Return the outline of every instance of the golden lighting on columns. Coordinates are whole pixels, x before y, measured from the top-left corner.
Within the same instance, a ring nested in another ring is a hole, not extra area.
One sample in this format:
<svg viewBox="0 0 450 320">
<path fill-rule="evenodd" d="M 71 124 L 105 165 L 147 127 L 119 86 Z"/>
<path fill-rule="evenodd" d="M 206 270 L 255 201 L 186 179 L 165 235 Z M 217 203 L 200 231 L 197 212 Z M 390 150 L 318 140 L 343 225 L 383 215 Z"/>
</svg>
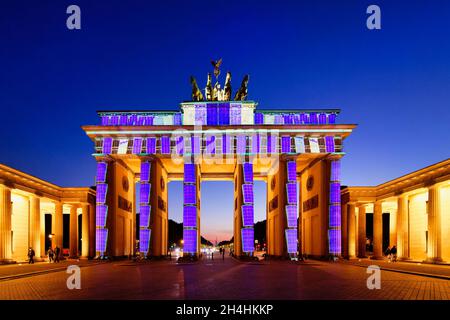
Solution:
<svg viewBox="0 0 450 320">
<path fill-rule="evenodd" d="M 78 256 L 78 225 L 77 206 L 75 205 L 71 205 L 70 208 L 70 258 L 77 258 Z"/>
<path fill-rule="evenodd" d="M 55 222 L 53 231 L 54 235 L 53 244 L 61 249 L 62 249 L 63 245 L 63 203 L 59 201 L 55 202 L 54 222 Z"/>
<path fill-rule="evenodd" d="M 347 213 L 348 217 L 347 222 L 348 220 L 348 251 L 349 257 L 355 257 L 356 255 L 356 214 L 355 209 L 356 207 L 354 203 L 348 203 Z"/>
<path fill-rule="evenodd" d="M 40 222 L 41 224 L 40 202 L 40 198 L 34 195 L 30 197 L 30 241 L 29 245 L 34 251 L 36 255 L 41 255 L 41 229 Z"/>
<path fill-rule="evenodd" d="M 363 204 L 358 207 L 358 257 L 361 258 L 365 258 L 366 256 L 366 205 Z"/>
<path fill-rule="evenodd" d="M 434 262 L 438 262 L 442 261 L 441 252 L 441 219 L 440 196 L 440 191 L 438 185 L 433 185 L 428 188 L 428 209 L 427 207 L 428 215 L 428 241 L 427 260 Z"/>
<path fill-rule="evenodd" d="M 9 187 L 0 184 L 0 262 L 8 262 L 12 261 L 11 238 L 11 191 Z"/>
<path fill-rule="evenodd" d="M 398 257 L 401 259 L 406 259 L 409 257 L 408 228 L 408 197 L 404 194 L 400 194 L 397 199 L 397 247 Z"/>
<path fill-rule="evenodd" d="M 82 241 L 81 256 L 84 257 L 88 257 L 89 255 L 89 204 L 87 203 L 83 203 L 81 207 L 82 209 Z"/>
<path fill-rule="evenodd" d="M 373 225 L 373 244 L 374 248 L 373 257 L 375 259 L 382 259 L 383 255 L 382 244 L 383 244 L 383 240 L 382 215 L 382 202 L 377 200 L 374 204 Z"/>
</svg>

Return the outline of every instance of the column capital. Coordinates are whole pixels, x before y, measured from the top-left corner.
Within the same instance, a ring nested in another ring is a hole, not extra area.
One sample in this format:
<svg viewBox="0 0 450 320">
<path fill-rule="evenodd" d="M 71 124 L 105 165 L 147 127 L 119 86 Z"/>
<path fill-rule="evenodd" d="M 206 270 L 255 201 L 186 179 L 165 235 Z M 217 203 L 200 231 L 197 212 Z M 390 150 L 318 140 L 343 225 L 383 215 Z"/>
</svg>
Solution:
<svg viewBox="0 0 450 320">
<path fill-rule="evenodd" d="M 107 155 L 103 155 L 99 156 L 95 156 L 95 160 L 98 162 L 113 162 L 115 161 L 111 156 Z"/>
<path fill-rule="evenodd" d="M 11 190 L 14 188 L 13 184 L 6 180 L 0 179 L 0 189 L 4 189 Z"/>
</svg>

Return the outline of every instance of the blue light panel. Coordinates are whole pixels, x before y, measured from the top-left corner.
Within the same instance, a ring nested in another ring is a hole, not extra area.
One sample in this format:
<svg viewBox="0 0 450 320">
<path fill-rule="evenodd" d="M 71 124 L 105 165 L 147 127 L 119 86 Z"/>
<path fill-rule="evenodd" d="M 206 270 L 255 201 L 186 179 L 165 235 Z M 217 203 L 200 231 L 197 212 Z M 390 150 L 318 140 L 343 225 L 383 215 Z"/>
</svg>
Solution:
<svg viewBox="0 0 450 320">
<path fill-rule="evenodd" d="M 142 143 L 142 138 L 134 138 L 133 140 L 133 144 L 132 153 L 135 154 L 139 154 L 141 153 Z"/>
<path fill-rule="evenodd" d="M 107 229 L 97 228 L 96 231 L 96 251 L 102 253 L 102 254 L 106 251 L 108 235 L 108 231 Z"/>
<path fill-rule="evenodd" d="M 295 183 L 287 183 L 286 186 L 287 196 L 287 200 L 288 204 L 297 204 L 297 184 Z"/>
<path fill-rule="evenodd" d="M 111 154 L 112 152 L 112 147 L 113 139 L 109 137 L 107 137 L 103 139 L 102 153 L 105 154 Z"/>
<path fill-rule="evenodd" d="M 161 154 L 170 154 L 170 137 L 168 136 L 162 136 L 161 139 Z"/>
<path fill-rule="evenodd" d="M 246 227 L 253 227 L 254 225 L 254 206 L 252 205 L 242 205 L 241 208 L 242 212 L 243 226 Z"/>
<path fill-rule="evenodd" d="M 146 183 L 141 183 L 140 188 L 140 203 L 144 203 L 145 204 L 149 203 L 150 199 L 150 191 L 151 187 L 150 184 Z"/>
<path fill-rule="evenodd" d="M 183 235 L 184 245 L 183 249 L 184 253 L 188 253 L 195 254 L 197 251 L 197 238 L 198 238 L 196 229 L 183 229 Z"/>
<path fill-rule="evenodd" d="M 294 161 L 288 161 L 287 164 L 287 173 L 288 177 L 287 177 L 289 182 L 296 182 L 296 162 Z"/>
<path fill-rule="evenodd" d="M 97 204 L 96 207 L 96 226 L 99 227 L 104 228 L 106 225 L 107 216 L 108 206 L 103 204 Z"/>
<path fill-rule="evenodd" d="M 186 227 L 196 227 L 197 225 L 197 207 L 195 206 L 184 206 L 183 209 L 183 226 Z"/>
<path fill-rule="evenodd" d="M 154 137 L 151 137 L 147 138 L 147 154 L 156 154 L 156 138 Z"/>
<path fill-rule="evenodd" d="M 287 246 L 287 250 L 289 254 L 293 254 L 297 253 L 297 240 L 298 236 L 297 229 L 286 229 L 285 232 L 286 242 Z"/>
<path fill-rule="evenodd" d="M 107 163 L 105 162 L 97 162 L 97 170 L 96 183 L 98 183 L 105 182 L 106 180 L 107 167 Z"/>
<path fill-rule="evenodd" d="M 295 205 L 286 205 L 285 210 L 286 208 L 287 223 L 289 228 L 296 228 L 297 226 L 297 206 Z"/>
<path fill-rule="evenodd" d="M 247 183 L 253 183 L 253 165 L 250 163 L 244 163 L 243 166 L 243 170 L 244 182 Z"/>
<path fill-rule="evenodd" d="M 254 199 L 253 190 L 253 184 L 244 184 L 242 185 L 243 197 L 243 202 L 247 204 L 253 204 Z"/>
<path fill-rule="evenodd" d="M 185 163 L 184 166 L 184 183 L 196 183 L 195 166 L 195 164 L 191 163 Z"/>
<path fill-rule="evenodd" d="M 185 184 L 183 189 L 184 191 L 184 204 L 196 204 L 196 187 L 195 185 L 191 185 Z"/>
<path fill-rule="evenodd" d="M 149 250 L 150 240 L 151 234 L 151 230 L 149 229 L 142 229 L 142 227 L 139 231 L 140 234 L 138 235 L 140 236 L 139 241 L 139 251 L 143 253 L 147 254 Z"/>
<path fill-rule="evenodd" d="M 96 189 L 96 202 L 102 204 L 106 202 L 106 197 L 107 193 L 108 185 L 103 183 L 98 183 Z"/>
<path fill-rule="evenodd" d="M 149 205 L 145 205 L 141 204 L 140 207 L 139 219 L 140 223 L 140 227 L 144 227 L 148 228 L 150 225 L 150 220 L 151 206 Z"/>
<path fill-rule="evenodd" d="M 149 182 L 150 178 L 150 173 L 151 163 L 146 161 L 142 161 L 144 162 L 141 162 L 141 166 L 140 179 L 141 183 L 144 182 Z"/>
<path fill-rule="evenodd" d="M 243 252 L 250 253 L 254 251 L 254 229 L 252 228 L 243 228 L 242 230 L 241 228 L 242 242 L 242 248 Z"/>
</svg>

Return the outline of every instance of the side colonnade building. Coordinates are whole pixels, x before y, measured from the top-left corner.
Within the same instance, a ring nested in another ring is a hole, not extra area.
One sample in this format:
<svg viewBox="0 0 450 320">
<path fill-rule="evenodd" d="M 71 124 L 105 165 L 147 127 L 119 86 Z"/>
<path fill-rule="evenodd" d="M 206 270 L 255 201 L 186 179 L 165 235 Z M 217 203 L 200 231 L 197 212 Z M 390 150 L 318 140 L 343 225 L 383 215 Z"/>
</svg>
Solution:
<svg viewBox="0 0 450 320">
<path fill-rule="evenodd" d="M 46 256 L 48 247 L 67 249 L 70 258 L 85 257 L 95 257 L 95 190 L 90 188 L 68 188 L 60 187 L 2 164 L 0 164 L 0 263 L 8 263 L 26 261 L 29 247 L 33 248 L 37 260 Z"/>
<path fill-rule="evenodd" d="M 450 159 L 440 162 L 374 187 L 344 187 L 341 191 L 342 198 L 343 248 L 343 257 L 365 257 L 369 256 L 375 259 L 381 259 L 387 247 L 396 246 L 398 259 L 405 260 L 436 263 L 446 262 L 450 264 Z M 367 249 L 371 250 L 370 255 Z"/>
</svg>

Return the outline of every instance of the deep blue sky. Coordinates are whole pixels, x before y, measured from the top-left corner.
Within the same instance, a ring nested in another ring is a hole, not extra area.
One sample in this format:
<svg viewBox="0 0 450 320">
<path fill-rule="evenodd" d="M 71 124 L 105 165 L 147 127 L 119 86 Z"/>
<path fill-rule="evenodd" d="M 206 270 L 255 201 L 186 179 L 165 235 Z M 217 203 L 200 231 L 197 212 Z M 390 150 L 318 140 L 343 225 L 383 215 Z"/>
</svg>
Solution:
<svg viewBox="0 0 450 320">
<path fill-rule="evenodd" d="M 374 185 L 447 158 L 450 153 L 450 1 L 231 1 L 130 1 L 2 1 L 0 5 L 0 106 L 2 114 L 0 130 L 0 162 L 63 186 L 81 186 L 94 184 L 95 163 L 91 155 L 94 146 L 81 129 L 81 125 L 98 123 L 95 111 L 106 109 L 177 109 L 179 102 L 190 98 L 189 75 L 194 74 L 202 88 L 212 59 L 223 58 L 223 69 L 232 71 L 234 88 L 238 86 L 244 73 L 250 73 L 249 98 L 258 101 L 261 108 L 342 108 L 339 123 L 358 123 L 358 127 L 345 142 L 346 155 L 343 162 L 343 183 L 350 185 Z M 366 7 L 374 2 L 382 9 L 382 31 L 369 31 L 366 27 Z M 82 13 L 82 30 L 72 32 L 66 28 L 66 7 L 71 4 L 80 5 Z"/>
</svg>

